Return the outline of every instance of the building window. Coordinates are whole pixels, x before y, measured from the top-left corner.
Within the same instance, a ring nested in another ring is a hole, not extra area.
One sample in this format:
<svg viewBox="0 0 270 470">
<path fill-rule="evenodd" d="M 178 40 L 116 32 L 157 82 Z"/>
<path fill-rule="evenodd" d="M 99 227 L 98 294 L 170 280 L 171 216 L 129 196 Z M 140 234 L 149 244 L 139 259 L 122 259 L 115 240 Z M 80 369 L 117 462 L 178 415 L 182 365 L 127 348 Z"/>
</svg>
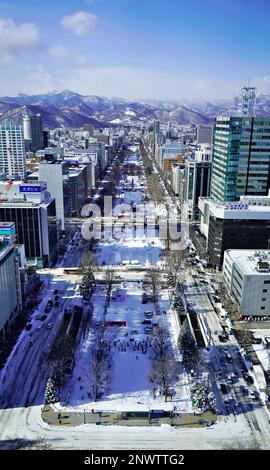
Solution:
<svg viewBox="0 0 270 470">
<path fill-rule="evenodd" d="M 262 305 L 261 310 L 265 310 L 265 306 L 263 306 Z"/>
<path fill-rule="evenodd" d="M 263 293 L 267 293 L 267 289 L 263 289 Z"/>
<path fill-rule="evenodd" d="M 262 302 L 265 302 L 266 300 L 266 298 L 262 298 Z"/>
</svg>

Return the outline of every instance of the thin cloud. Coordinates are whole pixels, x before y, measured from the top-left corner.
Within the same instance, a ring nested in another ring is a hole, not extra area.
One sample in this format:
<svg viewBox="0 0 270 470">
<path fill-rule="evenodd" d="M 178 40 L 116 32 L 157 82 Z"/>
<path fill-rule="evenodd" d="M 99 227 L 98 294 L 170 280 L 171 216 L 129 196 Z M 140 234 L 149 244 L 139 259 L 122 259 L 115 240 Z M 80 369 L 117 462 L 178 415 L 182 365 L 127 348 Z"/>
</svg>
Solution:
<svg viewBox="0 0 270 470">
<path fill-rule="evenodd" d="M 91 5 L 95 4 L 96 3 L 100 3 L 104 0 L 85 0 L 85 3 Z"/>
<path fill-rule="evenodd" d="M 26 52 L 31 51 L 40 47 L 40 31 L 38 26 L 34 23 L 25 23 L 17 24 L 11 19 L 7 19 L 0 17 L 0 51 L 8 56 L 13 56 L 17 54 Z"/>
<path fill-rule="evenodd" d="M 77 36 L 85 36 L 95 29 L 97 19 L 96 15 L 84 11 L 80 11 L 72 15 L 68 15 L 63 18 L 61 22 L 63 28 L 67 30 Z"/>
<path fill-rule="evenodd" d="M 65 58 L 69 55 L 67 50 L 64 47 L 60 45 L 55 45 L 57 46 L 52 46 L 49 50 L 49 54 L 54 57 L 59 58 Z"/>
<path fill-rule="evenodd" d="M 72 74 L 67 74 L 64 88 L 75 89 L 84 94 L 93 94 L 109 96 L 119 96 L 129 99 L 159 99 L 163 100 L 172 99 L 199 99 L 202 97 L 210 99 L 217 99 L 232 96 L 239 86 L 231 83 L 229 89 L 225 82 L 212 78 L 202 78 L 199 80 L 194 77 L 183 77 L 169 70 L 161 71 L 154 68 L 144 68 L 128 66 L 124 65 L 120 66 L 114 66 L 108 65 L 99 67 L 89 66 L 76 68 Z"/>
</svg>

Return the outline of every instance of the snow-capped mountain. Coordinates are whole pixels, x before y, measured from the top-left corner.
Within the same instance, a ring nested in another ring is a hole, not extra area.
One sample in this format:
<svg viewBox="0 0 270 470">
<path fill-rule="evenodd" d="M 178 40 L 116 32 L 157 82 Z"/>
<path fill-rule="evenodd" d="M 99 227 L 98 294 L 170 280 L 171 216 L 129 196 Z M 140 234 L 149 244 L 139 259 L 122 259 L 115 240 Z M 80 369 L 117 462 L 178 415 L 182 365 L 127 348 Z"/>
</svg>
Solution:
<svg viewBox="0 0 270 470">
<path fill-rule="evenodd" d="M 101 127 L 112 125 L 140 126 L 154 119 L 160 119 L 166 122 L 171 121 L 179 124 L 200 123 L 207 123 L 213 121 L 216 116 L 222 114 L 235 114 L 237 107 L 236 99 L 230 101 L 226 100 L 214 102 L 206 101 L 199 101 L 195 102 L 189 101 L 182 102 L 174 101 L 143 100 L 131 101 L 119 98 L 109 98 L 93 95 L 84 96 L 69 90 L 65 90 L 36 95 L 29 95 L 21 94 L 16 97 L 0 97 L 0 122 L 7 120 L 12 120 L 16 122 L 21 122 L 22 116 L 28 113 L 39 113 L 43 116 L 44 126 L 50 129 L 58 127 L 65 127 L 76 128 L 90 122 L 96 127 Z M 270 95 L 257 95 L 256 114 L 259 116 L 270 116 Z"/>
</svg>

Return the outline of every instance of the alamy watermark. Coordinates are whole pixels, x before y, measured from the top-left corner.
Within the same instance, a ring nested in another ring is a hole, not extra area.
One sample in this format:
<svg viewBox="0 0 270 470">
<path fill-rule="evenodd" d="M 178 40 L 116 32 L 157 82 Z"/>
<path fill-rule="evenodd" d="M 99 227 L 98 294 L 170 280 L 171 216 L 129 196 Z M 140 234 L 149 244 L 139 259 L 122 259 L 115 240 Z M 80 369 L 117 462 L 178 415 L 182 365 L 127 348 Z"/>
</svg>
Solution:
<svg viewBox="0 0 270 470">
<path fill-rule="evenodd" d="M 131 238 L 142 238 L 149 240 L 157 237 L 162 240 L 168 249 L 175 250 L 184 250 L 188 247 L 189 233 L 189 221 L 186 208 L 182 209 L 181 215 L 164 201 L 158 204 L 148 203 L 121 203 L 113 206 L 113 198 L 105 195 L 102 209 L 98 204 L 90 203 L 83 206 L 81 215 L 84 219 L 81 230 L 83 238 L 88 241 L 95 240 L 109 239 L 118 241 L 122 239 L 124 234 Z"/>
</svg>

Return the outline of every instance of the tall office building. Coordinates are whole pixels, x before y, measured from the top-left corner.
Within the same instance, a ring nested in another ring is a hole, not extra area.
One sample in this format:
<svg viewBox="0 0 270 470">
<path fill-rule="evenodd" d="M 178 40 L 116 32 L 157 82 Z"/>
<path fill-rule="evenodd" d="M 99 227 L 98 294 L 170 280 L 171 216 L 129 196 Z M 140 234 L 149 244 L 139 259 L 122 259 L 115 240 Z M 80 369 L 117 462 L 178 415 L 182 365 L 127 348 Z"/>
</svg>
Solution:
<svg viewBox="0 0 270 470">
<path fill-rule="evenodd" d="M 241 195 L 250 195 L 267 196 L 270 183 L 270 118 L 248 117 L 233 117 L 221 116 L 216 118 L 214 129 L 213 148 L 212 183 L 211 184 L 211 197 L 219 201 L 231 202 L 239 200 Z"/>
<path fill-rule="evenodd" d="M 205 145 L 195 152 L 195 160 L 187 159 L 185 162 L 185 176 L 184 199 L 188 213 L 187 215 L 191 219 L 197 219 L 199 214 L 198 205 L 199 197 L 208 197 L 210 193 L 210 187 L 212 163 L 211 158 L 212 154 L 210 146 Z"/>
<path fill-rule="evenodd" d="M 36 114 L 36 115 L 29 116 L 29 115 L 24 116 L 23 121 L 24 139 L 28 142 L 30 143 L 30 149 L 34 152 L 43 148 L 44 144 L 43 139 L 43 131 L 42 118 L 40 114 Z"/>
<path fill-rule="evenodd" d="M 172 125 L 173 124 L 169 121 L 167 125 L 166 134 L 166 139 L 171 139 L 173 135 Z"/>
<path fill-rule="evenodd" d="M 0 336 L 5 335 L 5 331 L 11 322 L 16 316 L 21 306 L 18 300 L 17 283 L 16 276 L 17 278 L 14 247 L 12 239 L 0 236 L 0 297 L 1 301 L 0 318 Z"/>
<path fill-rule="evenodd" d="M 154 120 L 153 123 L 153 131 L 154 135 L 157 134 L 161 133 L 160 132 L 160 121 L 158 120 Z"/>
<path fill-rule="evenodd" d="M 240 91 L 238 99 L 238 114 L 239 116 L 243 116 L 250 117 L 255 116 L 255 108 L 256 92 L 256 88 L 254 87 L 247 86 L 243 86 Z"/>
<path fill-rule="evenodd" d="M 221 267 L 223 262 L 224 251 L 231 249 L 268 249 L 270 240 L 270 197 L 261 198 L 250 197 L 252 198 L 242 197 L 240 202 L 230 203 L 222 203 L 214 201 L 209 198 L 199 198 L 199 209 L 201 213 L 200 229 L 206 238 L 207 246 L 207 253 L 212 263 L 217 267 Z"/>
<path fill-rule="evenodd" d="M 58 160 L 48 161 L 45 160 L 40 163 L 39 168 L 39 180 L 46 182 L 48 191 L 55 200 L 56 206 L 56 214 L 57 218 L 60 222 L 62 231 L 65 229 L 65 217 L 70 217 L 71 203 L 71 187 L 69 179 L 69 175 L 68 164 Z"/>
<path fill-rule="evenodd" d="M 22 126 L 15 124 L 8 122 L 0 125 L 0 169 L 9 176 L 16 176 L 20 178 L 24 178 L 26 172 L 25 151 L 25 147 L 24 143 Z"/>
<path fill-rule="evenodd" d="M 0 209 L 0 218 L 1 222 L 14 222 L 16 226 L 16 235 L 18 244 L 23 244 L 25 248 L 25 254 L 29 263 L 34 263 L 41 266 L 48 265 L 57 258 L 57 228 L 55 200 L 50 195 L 47 191 L 46 184 L 40 182 L 30 183 L 23 183 L 20 181 L 15 181 L 7 188 L 7 182 L 1 180 L 0 185 L 0 196 L 1 200 Z"/>
<path fill-rule="evenodd" d="M 83 165 L 78 165 L 69 167 L 69 178 L 71 194 L 71 215 L 80 215 L 81 210 L 85 202 L 86 198 L 88 194 L 87 183 L 87 166 Z"/>
<path fill-rule="evenodd" d="M 184 193 L 185 173 L 185 164 L 184 162 L 182 163 L 172 163 L 171 167 L 172 171 L 172 185 L 174 193 L 179 197 L 181 204 L 185 203 L 184 202 Z"/>
<path fill-rule="evenodd" d="M 213 132 L 213 126 L 210 124 L 198 124 L 196 127 L 196 139 L 198 144 L 212 144 Z"/>
</svg>

